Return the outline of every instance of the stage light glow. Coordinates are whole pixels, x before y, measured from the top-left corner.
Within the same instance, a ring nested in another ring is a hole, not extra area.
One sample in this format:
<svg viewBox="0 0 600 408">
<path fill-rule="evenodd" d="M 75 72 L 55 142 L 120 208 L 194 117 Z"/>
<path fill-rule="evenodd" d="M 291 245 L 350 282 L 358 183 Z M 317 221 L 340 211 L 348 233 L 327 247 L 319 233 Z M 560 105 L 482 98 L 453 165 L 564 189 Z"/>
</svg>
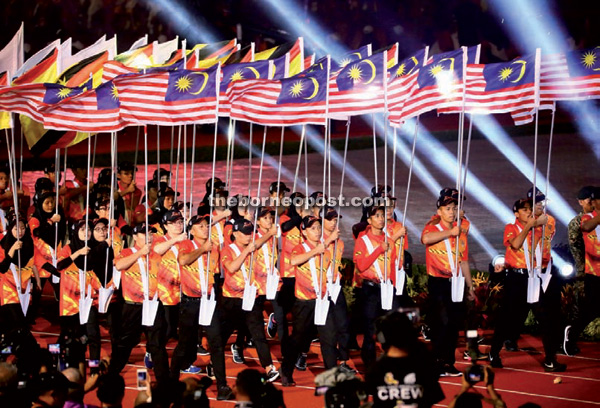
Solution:
<svg viewBox="0 0 600 408">
<path fill-rule="evenodd" d="M 505 263 L 505 255 L 503 254 L 497 254 L 492 260 L 492 262 L 491 262 L 494 267 L 501 265 L 503 266 Z"/>
<path fill-rule="evenodd" d="M 566 277 L 568 277 L 572 275 L 574 271 L 574 269 L 573 265 L 569 263 L 566 263 L 559 269 L 561 276 Z"/>
<path fill-rule="evenodd" d="M 191 44 L 210 43 L 214 43 L 219 41 L 211 27 L 198 18 L 179 0 L 144 0 L 150 8 L 155 8 L 159 10 L 168 10 L 169 17 L 172 21 L 171 23 L 179 32 L 182 37 L 187 39 Z"/>
<path fill-rule="evenodd" d="M 498 150 L 511 163 L 531 182 L 533 182 L 533 164 L 529 159 L 510 137 L 506 133 L 493 117 L 486 115 L 474 115 L 472 120 L 474 125 Z M 557 190 L 550 183 L 548 194 L 548 208 L 563 225 L 567 225 L 576 214 L 571 207 Z M 545 191 L 546 181 L 545 175 L 539 170 L 537 170 L 536 181 L 539 189 L 544 192 Z"/>
</svg>

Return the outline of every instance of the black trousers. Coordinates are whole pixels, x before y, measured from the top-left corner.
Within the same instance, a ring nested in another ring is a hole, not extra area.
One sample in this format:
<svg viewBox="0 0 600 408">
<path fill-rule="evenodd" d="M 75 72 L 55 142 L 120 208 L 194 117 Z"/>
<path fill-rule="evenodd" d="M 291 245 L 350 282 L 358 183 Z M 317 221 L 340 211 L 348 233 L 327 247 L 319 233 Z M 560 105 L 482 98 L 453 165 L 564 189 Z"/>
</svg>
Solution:
<svg viewBox="0 0 600 408">
<path fill-rule="evenodd" d="M 166 336 L 167 340 L 172 338 L 177 339 L 178 334 L 177 334 L 179 314 L 179 309 L 180 305 L 179 304 L 175 305 L 164 305 L 166 325 Z"/>
<path fill-rule="evenodd" d="M 578 313 L 577 320 L 573 323 L 570 336 L 570 339 L 577 341 L 579 336 L 587 326 L 591 322 L 600 316 L 600 308 L 598 305 L 598 300 L 600 297 L 600 276 L 596 276 L 586 273 L 584 277 L 584 297 L 578 303 Z"/>
<path fill-rule="evenodd" d="M 145 332 L 146 342 L 146 349 L 151 355 L 154 366 L 154 370 L 156 377 L 159 382 L 169 381 L 169 365 L 167 352 L 165 347 L 166 343 L 166 325 L 163 305 L 159 301 L 159 305 L 155 321 L 153 326 L 142 326 L 142 304 L 123 303 L 121 322 L 122 324 L 118 341 L 111 359 L 110 371 L 117 374 L 121 372 L 127 363 L 133 348 L 139 343 L 142 332 Z"/>
<path fill-rule="evenodd" d="M 350 318 L 349 318 L 346 300 L 343 292 L 341 290 L 335 303 L 332 302 L 330 306 L 334 324 L 337 346 L 338 357 L 340 361 L 345 361 L 349 359 L 349 355 L 348 346 L 350 338 L 349 328 Z"/>
<path fill-rule="evenodd" d="M 504 342 L 508 340 L 516 341 L 522 330 L 529 311 L 533 311 L 540 324 L 543 345 L 547 361 L 552 361 L 560 344 L 562 334 L 563 320 L 561 314 L 561 282 L 555 277 L 551 278 L 547 291 L 541 291 L 540 300 L 534 304 L 527 303 L 527 295 L 528 275 L 509 271 L 505 280 L 503 297 L 501 302 L 497 324 L 492 341 L 491 354 L 498 355 Z"/>
<path fill-rule="evenodd" d="M 197 346 L 199 338 L 199 328 L 202 328 L 206 333 L 210 351 L 211 360 L 218 386 L 227 385 L 225 368 L 224 347 L 224 343 L 221 336 L 220 309 L 218 303 L 209 326 L 199 326 L 200 298 L 194 298 L 183 296 L 180 304 L 179 327 L 179 341 L 173 353 L 171 363 L 171 374 L 174 379 L 179 378 L 180 370 L 187 368 L 195 362 L 197 355 Z"/>
<path fill-rule="evenodd" d="M 241 327 L 246 326 L 256 347 L 257 353 L 262 367 L 267 367 L 273 363 L 268 344 L 265 336 L 263 315 L 264 305 L 261 297 L 257 298 L 251 311 L 246 311 L 242 310 L 242 298 L 235 298 L 223 297 L 222 308 L 222 338 L 224 346 L 234 330 L 238 329 L 238 334 Z"/>
<path fill-rule="evenodd" d="M 464 311 L 464 302 L 453 302 L 451 296 L 451 280 L 448 278 L 441 278 L 428 276 L 428 323 L 431 329 L 431 334 L 433 350 L 434 355 L 440 364 L 448 364 L 453 365 L 455 362 L 455 350 L 457 345 L 459 328 L 463 327 Z"/>
<path fill-rule="evenodd" d="M 99 314 L 98 310 L 96 306 L 92 306 L 89 315 L 88 322 L 84 325 L 86 334 L 88 339 L 88 346 L 89 356 L 90 360 L 99 360 L 101 353 L 101 339 L 99 319 Z"/>
<path fill-rule="evenodd" d="M 274 316 L 277 323 L 277 334 L 281 342 L 283 348 L 283 343 L 286 342 L 289 336 L 289 323 L 287 319 L 287 314 L 291 312 L 295 301 L 295 278 L 282 278 L 282 285 L 276 296 L 274 303 L 273 301 Z"/>
<path fill-rule="evenodd" d="M 368 368 L 376 359 L 375 326 L 375 322 L 377 318 L 390 312 L 382 309 L 381 300 L 381 292 L 380 285 L 364 280 L 362 288 L 363 315 L 362 324 L 362 328 L 364 336 L 361 352 L 361 357 L 366 368 Z M 400 296 L 394 296 L 392 310 L 400 307 Z"/>
<path fill-rule="evenodd" d="M 315 327 L 314 323 L 315 307 L 316 300 L 302 300 L 296 299 L 292 312 L 294 318 L 292 334 L 290 338 L 289 346 L 283 356 L 282 373 L 290 379 L 292 375 L 298 355 L 306 341 L 306 336 L 311 332 L 311 328 Z M 315 326 L 319 335 L 322 355 L 326 370 L 337 366 L 336 331 L 335 319 L 333 309 L 333 305 L 330 304 L 330 308 L 327 317 L 325 326 Z"/>
</svg>

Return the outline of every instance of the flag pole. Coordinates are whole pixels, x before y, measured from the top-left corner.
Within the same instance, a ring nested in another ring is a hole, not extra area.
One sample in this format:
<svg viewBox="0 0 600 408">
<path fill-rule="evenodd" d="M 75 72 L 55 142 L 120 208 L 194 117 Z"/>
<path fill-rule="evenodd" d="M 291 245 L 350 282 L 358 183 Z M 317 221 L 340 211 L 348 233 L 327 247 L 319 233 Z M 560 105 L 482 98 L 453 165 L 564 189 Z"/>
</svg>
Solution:
<svg viewBox="0 0 600 408">
<path fill-rule="evenodd" d="M 181 141 L 182 127 L 180 124 L 178 127 L 177 152 L 176 165 L 175 173 L 176 177 L 175 178 L 175 187 L 174 189 L 175 193 L 175 197 L 177 197 L 178 190 L 179 174 L 180 157 L 181 147 Z"/>
<path fill-rule="evenodd" d="M 556 102 L 554 102 L 551 115 L 551 122 L 549 140 L 548 157 L 547 161 L 546 182 L 545 191 L 544 196 L 547 198 L 549 190 L 549 183 L 551 163 L 551 159 L 553 139 L 553 135 L 555 118 Z M 542 262 L 543 260 L 543 253 L 545 236 L 546 226 L 545 224 L 542 228 L 541 246 L 542 254 Z M 548 206 L 544 205 L 543 212 L 544 216 L 547 212 L 547 207 Z M 535 189 L 534 192 L 535 195 Z"/>
<path fill-rule="evenodd" d="M 372 116 L 372 128 L 373 148 L 374 166 L 374 170 L 375 186 L 379 185 L 378 184 L 378 180 L 377 157 L 376 134 L 375 117 L 373 113 Z"/>
<path fill-rule="evenodd" d="M 295 173 L 293 184 L 292 193 L 296 191 L 296 185 L 301 161 L 303 145 L 305 142 L 305 132 L 306 128 L 304 124 L 302 127 L 301 134 L 300 142 L 296 168 Z"/>
<path fill-rule="evenodd" d="M 248 170 L 248 197 L 252 196 L 251 195 L 252 177 L 252 159 L 253 155 L 252 151 L 253 143 L 252 145 L 253 135 L 253 123 L 250 123 L 249 136 L 249 149 L 248 147 L 249 154 L 248 161 L 249 159 Z"/>
<path fill-rule="evenodd" d="M 259 174 L 257 192 L 257 197 L 260 201 L 260 192 L 262 177 L 265 150 L 267 131 L 268 127 L 264 126 L 263 140 L 262 145 L 261 158 L 259 170 Z M 254 256 L 255 251 L 253 251 L 251 255 L 250 263 L 249 268 L 249 283 L 251 280 L 252 272 L 253 268 Z M 254 213 L 254 221 L 253 223 L 255 229 L 256 225 L 258 216 L 258 206 Z M 252 245 L 255 241 L 256 234 L 253 234 L 252 239 Z"/>
</svg>

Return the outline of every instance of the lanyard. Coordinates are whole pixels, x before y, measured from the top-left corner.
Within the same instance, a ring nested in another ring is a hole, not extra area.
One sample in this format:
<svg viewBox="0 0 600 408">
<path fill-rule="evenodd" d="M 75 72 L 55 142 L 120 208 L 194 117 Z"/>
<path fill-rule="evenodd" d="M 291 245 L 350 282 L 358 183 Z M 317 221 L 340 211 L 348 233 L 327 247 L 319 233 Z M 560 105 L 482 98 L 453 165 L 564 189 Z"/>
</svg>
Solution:
<svg viewBox="0 0 600 408">
<path fill-rule="evenodd" d="M 311 271 L 311 276 L 313 287 L 314 290 L 316 295 L 320 298 L 321 296 L 321 282 L 318 278 L 317 274 L 315 257 L 311 257 L 308 261 L 309 267 Z M 311 250 L 309 246 L 305 243 L 302 244 L 306 252 L 310 252 Z"/>
<path fill-rule="evenodd" d="M 447 255 L 451 270 L 453 276 L 457 276 L 456 266 L 454 262 L 454 258 L 449 238 L 445 238 L 444 242 L 446 249 Z M 440 223 L 435 226 L 439 229 L 438 230 L 442 231 L 444 230 Z M 459 231 L 459 235 L 460 237 L 460 233 Z"/>
<path fill-rule="evenodd" d="M 363 235 L 362 239 L 365 244 L 370 255 L 374 252 L 374 248 L 372 243 L 367 234 Z M 383 275 L 378 259 L 376 259 L 373 264 L 374 267 L 378 278 L 380 282 L 384 282 Z"/>
<path fill-rule="evenodd" d="M 199 272 L 199 276 L 201 289 L 203 297 L 207 295 L 208 285 L 208 277 L 206 273 L 205 275 L 205 271 L 204 266 L 202 262 L 202 256 L 203 255 L 199 256 L 197 260 Z M 195 249 L 197 250 L 198 248 L 197 244 L 193 240 L 191 241 Z M 209 266 L 207 263 L 207 268 L 208 270 Z"/>
</svg>

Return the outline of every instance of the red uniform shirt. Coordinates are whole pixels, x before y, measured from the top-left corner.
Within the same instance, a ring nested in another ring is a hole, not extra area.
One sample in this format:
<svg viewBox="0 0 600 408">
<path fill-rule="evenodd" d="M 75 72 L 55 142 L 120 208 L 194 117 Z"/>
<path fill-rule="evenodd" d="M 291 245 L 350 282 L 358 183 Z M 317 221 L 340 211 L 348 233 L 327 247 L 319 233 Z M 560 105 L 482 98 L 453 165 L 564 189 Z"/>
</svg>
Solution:
<svg viewBox="0 0 600 408">
<path fill-rule="evenodd" d="M 452 277 L 452 268 L 447 250 L 446 241 L 449 241 L 452 262 L 456 262 L 456 241 L 457 237 L 450 237 L 445 240 L 430 245 L 426 245 L 426 266 L 427 272 L 430 276 L 448 278 Z M 467 259 L 465 255 L 468 253 L 468 249 L 467 234 L 462 226 L 463 222 L 461 220 L 461 231 L 459 235 L 459 247 L 458 264 Z M 443 231 L 449 230 L 441 223 L 434 224 L 428 223 L 425 227 L 422 233 L 422 239 L 427 234 L 433 232 L 440 232 L 439 225 Z M 453 226 L 457 225 L 454 222 Z"/>
<path fill-rule="evenodd" d="M 61 271 L 60 287 L 59 316 L 71 316 L 79 313 L 79 301 L 81 297 L 80 282 L 80 273 L 77 265 L 73 262 L 66 269 Z M 91 271 L 87 271 L 85 275 L 85 287 L 87 291 L 88 285 L 92 285 L 92 297 L 97 307 L 98 289 L 102 286 L 95 273 Z M 69 244 L 60 250 L 59 261 L 71 256 L 72 253 Z"/>
<path fill-rule="evenodd" d="M 237 258 L 238 256 L 232 248 L 234 245 L 239 251 L 241 253 L 243 249 L 235 243 L 223 248 L 221 252 L 221 262 L 224 275 L 223 289 L 223 296 L 233 298 L 242 298 L 244 290 L 245 284 L 244 276 L 242 268 L 234 272 L 229 271 L 225 266 L 225 264 L 231 262 Z M 249 277 L 250 269 L 251 255 L 248 255 L 244 261 L 243 265 Z M 254 282 L 254 276 L 250 279 Z"/>
<path fill-rule="evenodd" d="M 127 302 L 139 304 L 143 303 L 144 297 L 143 282 L 141 272 L 146 273 L 146 256 L 142 256 L 139 261 L 134 262 L 128 269 L 121 271 L 121 285 L 123 298 Z M 148 283 L 149 299 L 153 299 L 157 291 L 157 280 L 158 266 L 160 262 L 160 257 L 151 250 L 149 254 L 149 263 L 150 267 L 148 271 L 149 276 Z M 118 256 L 114 256 L 116 261 L 127 257 L 135 253 L 131 248 L 124 248 Z M 142 248 L 134 247 L 137 252 Z M 143 266 L 140 270 L 140 261 Z"/>
<path fill-rule="evenodd" d="M 25 289 L 33 274 L 34 256 L 28 261 L 27 265 L 22 265 L 20 274 L 17 266 L 15 266 L 15 274 L 10 267 L 6 272 L 0 276 L 0 305 L 15 304 L 20 303 L 17 291 L 16 282 L 15 275 L 19 276 L 20 275 L 21 284 L 21 288 Z M 4 260 L 5 254 L 2 248 L 0 248 L 0 260 Z"/>
<path fill-rule="evenodd" d="M 284 278 L 294 278 L 295 268 L 291 265 L 291 261 L 292 252 L 296 246 L 300 245 L 303 241 L 302 235 L 300 230 L 297 226 L 282 235 L 282 252 L 281 254 L 283 262 L 280 263 L 281 271 L 281 276 Z M 283 217 L 290 218 L 284 215 L 280 221 L 284 222 Z"/>
<path fill-rule="evenodd" d="M 210 253 L 210 264 L 207 271 L 208 253 L 203 254 L 197 259 L 188 265 L 180 267 L 181 275 L 181 290 L 184 296 L 202 298 L 202 288 L 200 278 L 201 267 L 204 274 L 202 278 L 207 277 L 207 295 L 211 293 L 214 283 L 214 274 L 219 272 L 218 268 L 219 260 L 219 251 L 214 246 Z M 180 255 L 191 253 L 202 245 L 196 241 L 196 247 L 192 240 L 186 240 L 177 244 L 178 250 Z"/>
<path fill-rule="evenodd" d="M 382 245 L 385 240 L 385 234 L 377 235 L 373 234 L 370 225 L 359 237 L 355 242 L 354 255 L 353 259 L 358 271 L 359 277 L 361 283 L 366 280 L 376 283 L 380 283 L 379 272 L 382 278 L 386 276 L 395 284 L 395 275 L 396 249 L 394 244 L 389 252 L 386 261 Z M 374 252 L 370 252 L 365 240 L 369 239 Z M 387 273 L 386 270 L 386 264 L 387 262 Z"/>
<path fill-rule="evenodd" d="M 341 271 L 342 265 L 341 261 L 344 249 L 344 242 L 338 237 L 337 244 L 337 250 L 335 258 L 335 270 L 332 270 L 328 269 L 328 273 L 332 273 L 332 281 L 335 282 L 341 274 L 340 269 Z M 332 260 L 335 249 L 335 241 L 330 243 L 327 249 Z M 324 234 L 325 241 L 329 236 L 326 234 Z"/>
<path fill-rule="evenodd" d="M 273 255 L 273 238 L 271 238 L 259 248 L 257 248 L 254 254 L 253 273 L 254 279 L 256 283 L 258 295 L 266 295 L 267 269 L 266 265 L 271 265 L 271 268 L 276 267 L 278 258 L 277 251 Z M 255 240 L 259 239 L 263 236 L 261 232 L 256 233 Z M 265 251 L 266 255 L 267 259 L 265 259 Z"/>
<path fill-rule="evenodd" d="M 178 261 L 178 250 L 176 245 L 174 245 L 161 256 L 158 272 L 158 296 L 162 303 L 167 306 L 172 306 L 180 303 L 181 293 L 181 286 L 180 271 Z M 153 238 L 155 245 L 168 241 L 173 238 L 168 235 Z"/>
<path fill-rule="evenodd" d="M 75 196 L 72 196 L 66 204 L 64 210 L 68 220 L 74 223 L 84 218 L 86 211 L 84 205 L 86 193 L 85 191 Z M 73 189 L 83 187 L 86 185 L 87 181 L 82 182 L 78 180 L 70 180 L 65 183 L 66 189 Z"/>
<path fill-rule="evenodd" d="M 508 224 L 505 226 L 503 243 L 506 248 L 505 259 L 505 263 L 506 267 L 517 269 L 527 269 L 527 262 L 525 258 L 525 253 L 524 244 L 517 250 L 513 249 L 510 244 L 510 241 L 520 234 L 523 229 L 523 225 L 516 219 L 514 224 Z M 528 248 L 528 252 L 527 256 L 531 259 L 532 244 L 531 243 L 531 232 L 528 232 L 526 240 Z M 542 231 L 541 227 L 536 227 L 535 230 L 536 241 L 538 241 L 541 236 Z"/>
<path fill-rule="evenodd" d="M 600 226 L 597 226 L 595 229 L 589 232 L 582 231 L 585 247 L 585 273 L 597 276 L 600 276 L 600 245 L 599 236 Z M 581 219 L 581 223 L 588 221 L 597 216 L 597 210 L 591 213 L 583 215 Z"/>
<path fill-rule="evenodd" d="M 315 285 L 318 287 L 318 280 L 320 274 L 321 282 L 320 288 L 321 292 L 321 298 L 327 292 L 327 270 L 331 262 L 331 252 L 326 250 L 323 255 L 317 255 L 312 258 L 314 261 L 314 272 L 309 260 L 302 264 L 296 266 L 295 294 L 296 298 L 300 300 L 312 300 L 316 299 Z M 307 240 L 304 243 L 296 246 L 292 252 L 292 256 L 301 255 L 309 252 L 315 248 Z M 323 269 L 321 273 L 321 257 L 323 257 Z M 313 272 L 315 276 L 315 280 L 313 280 Z"/>
</svg>

